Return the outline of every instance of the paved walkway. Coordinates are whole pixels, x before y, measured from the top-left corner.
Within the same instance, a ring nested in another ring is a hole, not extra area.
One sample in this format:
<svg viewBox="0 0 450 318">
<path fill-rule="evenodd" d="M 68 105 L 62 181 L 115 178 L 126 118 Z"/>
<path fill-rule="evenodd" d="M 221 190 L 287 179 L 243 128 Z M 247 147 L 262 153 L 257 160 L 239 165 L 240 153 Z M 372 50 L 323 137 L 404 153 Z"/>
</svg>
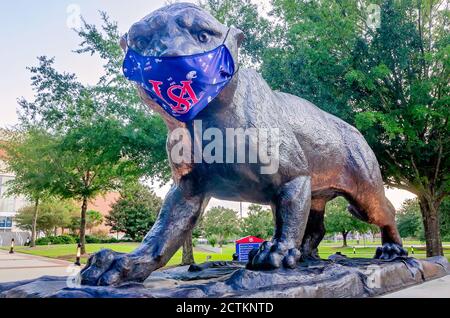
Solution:
<svg viewBox="0 0 450 318">
<path fill-rule="evenodd" d="M 32 279 L 47 275 L 56 276 L 67 276 L 71 274 L 69 270 L 72 263 L 66 261 L 19 253 L 9 254 L 8 251 L 0 250 L 0 283 Z"/>
</svg>

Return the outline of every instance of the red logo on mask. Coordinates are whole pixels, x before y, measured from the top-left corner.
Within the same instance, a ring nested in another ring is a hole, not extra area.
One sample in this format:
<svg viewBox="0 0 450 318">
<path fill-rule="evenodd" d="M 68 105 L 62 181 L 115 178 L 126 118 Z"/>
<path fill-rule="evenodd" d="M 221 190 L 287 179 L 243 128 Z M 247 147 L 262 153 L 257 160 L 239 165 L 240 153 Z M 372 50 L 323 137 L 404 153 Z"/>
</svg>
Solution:
<svg viewBox="0 0 450 318">
<path fill-rule="evenodd" d="M 173 85 L 168 88 L 166 93 L 169 98 L 176 104 L 175 106 L 170 103 L 165 102 L 171 107 L 173 111 L 180 114 L 184 114 L 188 112 L 194 104 L 198 102 L 198 99 L 194 91 L 191 86 L 192 80 L 185 81 L 181 81 L 181 85 Z M 166 101 L 161 92 L 161 85 L 164 83 L 160 81 L 148 80 L 152 85 L 154 91 L 158 97 L 165 101 Z"/>
</svg>

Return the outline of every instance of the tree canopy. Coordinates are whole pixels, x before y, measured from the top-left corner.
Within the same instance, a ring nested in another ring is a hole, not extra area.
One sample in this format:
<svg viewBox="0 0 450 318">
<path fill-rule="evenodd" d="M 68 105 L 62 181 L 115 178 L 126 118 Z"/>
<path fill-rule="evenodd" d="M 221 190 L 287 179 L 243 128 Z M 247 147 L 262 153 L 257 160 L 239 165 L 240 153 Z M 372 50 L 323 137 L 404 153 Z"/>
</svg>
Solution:
<svg viewBox="0 0 450 318">
<path fill-rule="evenodd" d="M 350 214 L 347 209 L 348 204 L 346 200 L 342 198 L 337 198 L 326 204 L 325 219 L 325 228 L 327 233 L 332 234 L 337 233 L 342 234 L 343 238 L 343 246 L 347 246 L 347 235 L 351 232 L 356 232 L 363 233 L 367 232 L 371 230 L 373 226 L 365 222 L 359 220 Z"/>
<path fill-rule="evenodd" d="M 272 211 L 269 209 L 264 209 L 261 205 L 251 204 L 248 209 L 248 215 L 240 221 L 241 225 L 242 236 L 255 236 L 264 239 L 269 239 L 273 236 L 274 230 L 274 223 Z"/>
<path fill-rule="evenodd" d="M 399 232 L 402 237 L 413 237 L 422 240 L 424 239 L 424 227 L 419 201 L 416 199 L 408 199 L 403 203 L 396 216 Z M 440 232 L 442 237 L 447 240 L 450 236 L 450 199 L 445 199 L 440 207 L 440 217 L 439 221 L 440 225 Z"/>
<path fill-rule="evenodd" d="M 106 225 L 111 226 L 111 230 L 117 232 L 123 232 L 129 237 L 134 240 L 142 239 L 154 223 L 162 205 L 162 200 L 147 187 L 139 184 L 134 184 L 122 190 L 120 199 L 112 205 L 111 213 L 106 218 Z"/>
<path fill-rule="evenodd" d="M 202 226 L 206 236 L 209 241 L 212 237 L 221 247 L 230 237 L 239 233 L 239 224 L 238 219 L 237 212 L 232 209 L 225 208 L 220 206 L 214 207 L 207 211 L 202 221 Z"/>
<path fill-rule="evenodd" d="M 39 213 L 37 217 L 36 228 L 38 232 L 44 232 L 46 236 L 53 235 L 57 228 L 62 228 L 60 229 L 70 228 L 72 215 L 77 212 L 77 208 L 72 201 L 63 201 L 53 198 L 47 198 L 41 202 L 39 206 Z M 34 211 L 35 206 L 33 204 L 24 207 L 18 211 L 15 217 L 15 221 L 18 227 L 24 230 L 31 230 L 33 225 Z"/>
<path fill-rule="evenodd" d="M 420 207 L 416 199 L 408 199 L 403 203 L 396 216 L 399 233 L 402 238 L 416 238 L 423 239 L 424 235 L 423 229 L 423 225 L 420 212 Z"/>
<path fill-rule="evenodd" d="M 448 199 L 445 199 L 440 207 L 440 215 L 441 233 L 443 240 L 448 241 L 450 240 L 450 198 L 446 198 Z"/>
<path fill-rule="evenodd" d="M 48 163 L 53 154 L 53 141 L 48 133 L 40 129 L 33 128 L 26 131 L 11 131 L 7 132 L 5 140 L 0 144 L 0 149 L 5 151 L 6 157 L 4 161 L 6 166 L 6 171 L 14 173 L 15 177 L 6 184 L 8 190 L 6 196 L 23 196 L 29 201 L 33 203 L 32 214 L 26 214 L 31 217 L 29 230 L 31 231 L 31 237 L 30 246 L 34 247 L 37 233 L 37 224 L 39 209 L 39 203 L 49 197 L 49 189 L 53 181 L 52 177 L 53 171 L 48 169 Z"/>
</svg>

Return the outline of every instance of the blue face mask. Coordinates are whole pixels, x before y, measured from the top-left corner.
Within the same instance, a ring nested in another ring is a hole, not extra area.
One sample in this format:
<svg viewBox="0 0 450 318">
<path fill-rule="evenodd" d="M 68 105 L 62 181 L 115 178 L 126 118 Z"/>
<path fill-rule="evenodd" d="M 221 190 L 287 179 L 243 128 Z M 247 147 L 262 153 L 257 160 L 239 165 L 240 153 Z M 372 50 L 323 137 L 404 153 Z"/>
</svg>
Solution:
<svg viewBox="0 0 450 318">
<path fill-rule="evenodd" d="M 126 78 L 139 83 L 148 95 L 170 115 L 180 121 L 185 122 L 193 120 L 224 88 L 231 80 L 235 72 L 235 67 L 232 55 L 225 45 L 227 35 L 221 46 L 207 52 L 186 56 L 163 57 L 143 56 L 129 47 L 123 65 L 123 71 Z"/>
</svg>

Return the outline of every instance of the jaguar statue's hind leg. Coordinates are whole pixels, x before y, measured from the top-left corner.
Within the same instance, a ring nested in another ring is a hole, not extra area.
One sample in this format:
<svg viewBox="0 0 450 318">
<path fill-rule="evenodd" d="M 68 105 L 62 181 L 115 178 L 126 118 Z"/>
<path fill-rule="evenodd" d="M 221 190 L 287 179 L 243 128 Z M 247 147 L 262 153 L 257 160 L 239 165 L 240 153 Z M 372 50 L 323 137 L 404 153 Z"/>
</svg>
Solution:
<svg viewBox="0 0 450 318">
<path fill-rule="evenodd" d="M 302 255 L 301 256 L 302 260 L 319 260 L 318 247 L 320 243 L 325 235 L 324 216 L 325 210 L 326 200 L 322 199 L 313 199 L 311 203 L 311 209 L 309 214 L 308 221 L 305 232 L 302 242 L 300 250 Z"/>
</svg>

